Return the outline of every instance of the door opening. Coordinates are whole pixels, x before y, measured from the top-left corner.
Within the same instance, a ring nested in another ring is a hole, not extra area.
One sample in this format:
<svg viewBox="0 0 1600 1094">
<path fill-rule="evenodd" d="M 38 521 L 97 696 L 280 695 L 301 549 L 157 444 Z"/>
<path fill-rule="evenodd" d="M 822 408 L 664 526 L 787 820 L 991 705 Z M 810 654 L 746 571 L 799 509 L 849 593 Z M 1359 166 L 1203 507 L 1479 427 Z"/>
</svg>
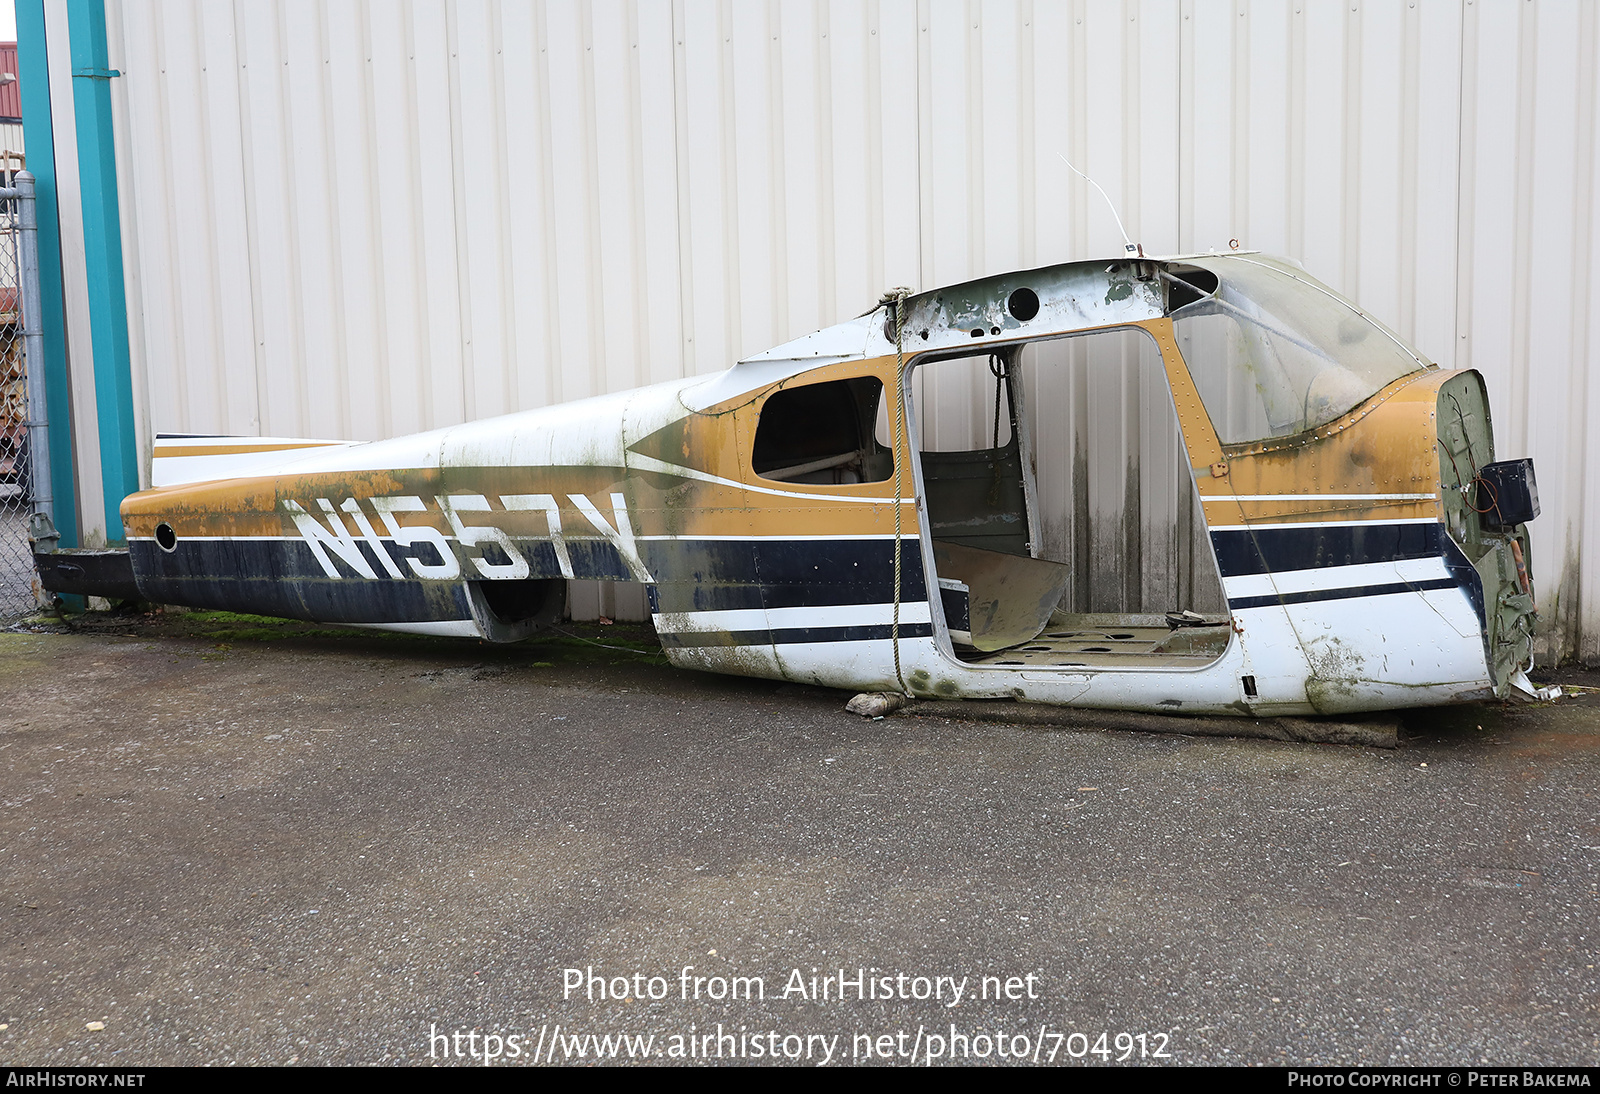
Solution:
<svg viewBox="0 0 1600 1094">
<path fill-rule="evenodd" d="M 998 352 L 918 361 L 908 385 L 931 553 L 953 655 L 971 665 L 1014 668 L 1195 668 L 1221 657 L 1231 636 L 1231 624 L 1162 361 L 1153 339 L 1141 329 L 1128 328 L 1001 348 Z"/>
</svg>

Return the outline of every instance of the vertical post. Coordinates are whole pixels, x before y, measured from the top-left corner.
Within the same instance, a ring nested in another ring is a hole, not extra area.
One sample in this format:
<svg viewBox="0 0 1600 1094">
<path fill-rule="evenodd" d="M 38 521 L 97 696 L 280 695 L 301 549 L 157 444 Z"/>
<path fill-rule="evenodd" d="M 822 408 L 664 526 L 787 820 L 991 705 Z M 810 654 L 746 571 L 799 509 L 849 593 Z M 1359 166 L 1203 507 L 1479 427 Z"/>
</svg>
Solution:
<svg viewBox="0 0 1600 1094">
<path fill-rule="evenodd" d="M 48 395 L 45 378 L 38 244 L 38 224 L 34 175 L 24 169 L 15 176 L 19 218 L 17 238 L 20 304 L 22 312 L 28 405 L 28 441 L 34 510 L 54 522 L 54 510 L 48 424 Z"/>
<path fill-rule="evenodd" d="M 67 0 L 90 316 L 107 540 L 111 543 L 125 539 L 119 509 L 123 497 L 139 491 L 139 480 L 112 114 L 109 81 L 120 74 L 108 69 L 104 0 Z"/>
<path fill-rule="evenodd" d="M 53 131 L 43 0 L 15 0 L 18 35 L 19 85 L 28 168 L 36 180 L 36 211 L 40 298 L 38 312 L 42 336 L 42 351 L 27 361 L 30 372 L 36 358 L 44 374 L 43 384 L 34 390 L 42 391 L 58 417 L 49 439 L 53 497 L 61 502 L 53 518 L 63 547 L 79 545 L 79 527 L 74 472 L 75 464 L 69 402 L 70 394 L 66 352 L 65 321 Z"/>
</svg>

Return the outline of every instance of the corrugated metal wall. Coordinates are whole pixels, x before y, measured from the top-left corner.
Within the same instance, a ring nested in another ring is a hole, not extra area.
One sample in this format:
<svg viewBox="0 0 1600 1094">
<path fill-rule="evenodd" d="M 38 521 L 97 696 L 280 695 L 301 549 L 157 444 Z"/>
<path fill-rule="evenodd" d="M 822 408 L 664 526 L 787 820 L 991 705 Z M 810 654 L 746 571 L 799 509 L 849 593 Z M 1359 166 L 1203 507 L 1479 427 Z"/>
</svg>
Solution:
<svg viewBox="0 0 1600 1094">
<path fill-rule="evenodd" d="M 1594 152 L 1600 8 L 1562 0 L 1070 0 L 685 0 L 548 3 L 115 0 L 109 5 L 126 136 L 124 221 L 149 422 L 157 429 L 373 438 L 724 367 L 740 356 L 865 310 L 891 285 L 926 287 L 1018 267 L 1119 253 L 1121 240 L 1103 203 L 1060 162 L 1066 155 L 1112 194 L 1132 235 L 1153 254 L 1242 244 L 1297 258 L 1449 366 L 1477 366 L 1488 376 L 1504 453 L 1537 457 L 1544 505 L 1534 559 L 1554 647 L 1600 657 L 1600 480 L 1587 423 L 1600 420 L 1600 331 L 1588 322 L 1596 301 Z M 1156 520 L 1128 482 L 1168 459 L 1134 369 L 1086 369 L 1068 384 L 1108 413 L 1071 409 L 1046 473 L 1093 524 L 1089 583 L 1128 585 L 1131 566 L 1169 566 L 1182 544 L 1133 550 Z"/>
</svg>

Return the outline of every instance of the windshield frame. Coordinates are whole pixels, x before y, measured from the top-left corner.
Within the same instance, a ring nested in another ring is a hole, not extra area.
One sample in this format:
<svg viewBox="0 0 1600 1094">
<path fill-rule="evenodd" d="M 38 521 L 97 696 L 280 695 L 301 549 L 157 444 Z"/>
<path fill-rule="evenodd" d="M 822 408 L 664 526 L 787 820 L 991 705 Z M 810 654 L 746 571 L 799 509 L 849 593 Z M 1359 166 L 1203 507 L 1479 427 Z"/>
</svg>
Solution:
<svg viewBox="0 0 1600 1094">
<path fill-rule="evenodd" d="M 1228 316 L 1246 339 L 1274 340 L 1299 351 L 1307 359 L 1322 358 L 1328 365 L 1310 372 L 1290 369 L 1280 355 L 1274 362 L 1281 384 L 1300 401 L 1304 416 L 1287 421 L 1291 431 L 1230 440 L 1216 412 L 1227 410 L 1205 395 L 1220 377 L 1229 380 L 1242 375 L 1255 386 L 1270 427 L 1272 396 L 1248 358 L 1225 360 L 1219 373 L 1197 375 L 1191 354 L 1178 347 L 1221 446 L 1232 453 L 1276 448 L 1316 438 L 1329 428 L 1361 416 L 1403 382 L 1422 372 L 1439 368 L 1358 305 L 1285 260 L 1253 253 L 1196 255 L 1167 260 L 1155 268 L 1168 293 L 1167 318 L 1174 322 L 1174 334 L 1183 342 L 1183 319 L 1215 315 Z M 1315 300 L 1314 318 L 1331 320 L 1344 312 L 1342 323 L 1357 321 L 1387 343 L 1381 352 L 1340 352 L 1339 344 L 1351 345 L 1348 339 L 1331 340 L 1314 324 L 1303 330 L 1282 314 L 1284 300 Z M 1323 416 L 1309 406 L 1319 378 L 1338 368 L 1366 392 L 1352 402 L 1334 401 L 1335 412 Z M 1209 289 L 1183 273 L 1204 272 L 1217 282 Z M 1268 297 L 1263 288 L 1271 286 L 1290 292 L 1289 296 Z M 1175 308 L 1171 304 L 1180 289 L 1187 298 Z M 1241 267 L 1253 268 L 1241 278 Z"/>
</svg>

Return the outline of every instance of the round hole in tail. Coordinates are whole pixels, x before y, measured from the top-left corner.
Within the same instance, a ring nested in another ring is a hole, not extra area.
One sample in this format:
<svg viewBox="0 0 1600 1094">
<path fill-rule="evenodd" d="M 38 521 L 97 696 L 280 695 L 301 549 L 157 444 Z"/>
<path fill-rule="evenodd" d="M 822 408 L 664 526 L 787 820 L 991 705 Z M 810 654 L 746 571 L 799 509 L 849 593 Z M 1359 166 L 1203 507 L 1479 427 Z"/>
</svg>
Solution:
<svg viewBox="0 0 1600 1094">
<path fill-rule="evenodd" d="M 155 528 L 155 538 L 158 544 L 165 552 L 175 552 L 177 541 L 176 533 L 169 523 L 162 522 Z"/>
<path fill-rule="evenodd" d="M 1038 296 L 1031 288 L 1022 287 L 1015 290 L 1008 299 L 1008 309 L 1011 315 L 1019 321 L 1024 322 L 1031 320 L 1039 313 L 1040 303 Z"/>
</svg>

